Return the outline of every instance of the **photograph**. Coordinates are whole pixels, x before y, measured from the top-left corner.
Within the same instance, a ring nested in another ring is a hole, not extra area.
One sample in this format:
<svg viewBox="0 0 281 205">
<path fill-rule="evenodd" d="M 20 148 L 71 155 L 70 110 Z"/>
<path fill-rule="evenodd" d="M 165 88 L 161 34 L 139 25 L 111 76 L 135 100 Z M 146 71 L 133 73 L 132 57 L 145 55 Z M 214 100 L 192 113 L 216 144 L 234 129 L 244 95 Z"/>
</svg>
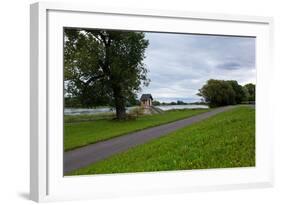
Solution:
<svg viewBox="0 0 281 205">
<path fill-rule="evenodd" d="M 168 171 L 212 169 L 247 167 L 256 167 L 256 122 L 255 118 L 256 68 L 256 36 L 239 36 L 193 33 L 183 33 L 86 28 L 64 27 L 63 32 L 63 84 L 61 88 L 64 92 L 63 133 L 63 175 L 67 176 Z"/>
</svg>

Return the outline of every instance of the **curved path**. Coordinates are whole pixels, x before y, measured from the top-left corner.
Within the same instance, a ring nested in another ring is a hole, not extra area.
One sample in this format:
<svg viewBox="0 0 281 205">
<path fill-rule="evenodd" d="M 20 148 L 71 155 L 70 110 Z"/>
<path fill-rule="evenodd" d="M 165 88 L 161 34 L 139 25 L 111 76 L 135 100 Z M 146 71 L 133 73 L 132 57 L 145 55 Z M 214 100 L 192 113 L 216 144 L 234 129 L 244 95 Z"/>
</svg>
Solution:
<svg viewBox="0 0 281 205">
<path fill-rule="evenodd" d="M 118 137 L 104 141 L 99 142 L 69 151 L 64 153 L 64 175 L 72 171 L 86 166 L 93 163 L 100 161 L 113 155 L 127 150 L 132 147 L 138 145 L 143 144 L 153 139 L 158 138 L 169 133 L 181 128 L 185 127 L 200 121 L 208 118 L 217 114 L 231 109 L 238 106 L 227 106 L 214 109 L 211 111 L 204 113 L 191 117 L 162 125 L 135 132 Z"/>
</svg>

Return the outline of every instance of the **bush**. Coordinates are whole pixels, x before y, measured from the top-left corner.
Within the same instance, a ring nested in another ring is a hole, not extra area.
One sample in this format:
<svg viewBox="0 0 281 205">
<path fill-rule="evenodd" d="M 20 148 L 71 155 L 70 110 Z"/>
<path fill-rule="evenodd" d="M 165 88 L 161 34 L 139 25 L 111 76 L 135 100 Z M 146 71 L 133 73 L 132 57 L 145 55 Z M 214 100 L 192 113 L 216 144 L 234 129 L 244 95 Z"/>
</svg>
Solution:
<svg viewBox="0 0 281 205">
<path fill-rule="evenodd" d="M 134 119 L 138 118 L 138 117 L 143 115 L 144 113 L 144 108 L 140 107 L 135 107 L 137 108 L 133 108 L 132 111 L 131 109 L 127 116 L 129 120 L 130 119 Z"/>
</svg>

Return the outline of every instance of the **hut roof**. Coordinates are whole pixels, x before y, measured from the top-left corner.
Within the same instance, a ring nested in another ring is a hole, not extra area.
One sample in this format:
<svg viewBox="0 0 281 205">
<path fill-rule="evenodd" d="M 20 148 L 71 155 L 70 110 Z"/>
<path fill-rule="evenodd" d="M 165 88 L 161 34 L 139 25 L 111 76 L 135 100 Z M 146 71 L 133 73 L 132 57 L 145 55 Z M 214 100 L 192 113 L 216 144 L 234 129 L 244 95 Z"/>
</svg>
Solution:
<svg viewBox="0 0 281 205">
<path fill-rule="evenodd" d="M 150 99 L 153 100 L 152 95 L 150 94 L 142 94 L 141 99 L 140 97 L 141 102 L 142 100 L 146 100 Z"/>
</svg>

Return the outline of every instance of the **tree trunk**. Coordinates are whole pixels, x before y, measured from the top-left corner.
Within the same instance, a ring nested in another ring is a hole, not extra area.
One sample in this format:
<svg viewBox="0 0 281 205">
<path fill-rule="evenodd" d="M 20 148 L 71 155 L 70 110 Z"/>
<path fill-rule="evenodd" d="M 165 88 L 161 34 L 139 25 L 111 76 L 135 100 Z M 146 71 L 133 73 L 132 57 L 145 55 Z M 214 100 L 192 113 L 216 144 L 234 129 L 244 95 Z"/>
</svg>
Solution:
<svg viewBox="0 0 281 205">
<path fill-rule="evenodd" d="M 115 88 L 114 90 L 113 88 L 114 95 L 114 99 L 116 112 L 116 116 L 118 120 L 122 120 L 126 119 L 126 110 L 125 103 L 126 105 L 125 99 L 122 94 L 121 89 Z"/>
<path fill-rule="evenodd" d="M 125 106 L 116 106 L 116 116 L 118 120 L 122 120 L 126 119 L 126 111 Z"/>
</svg>

